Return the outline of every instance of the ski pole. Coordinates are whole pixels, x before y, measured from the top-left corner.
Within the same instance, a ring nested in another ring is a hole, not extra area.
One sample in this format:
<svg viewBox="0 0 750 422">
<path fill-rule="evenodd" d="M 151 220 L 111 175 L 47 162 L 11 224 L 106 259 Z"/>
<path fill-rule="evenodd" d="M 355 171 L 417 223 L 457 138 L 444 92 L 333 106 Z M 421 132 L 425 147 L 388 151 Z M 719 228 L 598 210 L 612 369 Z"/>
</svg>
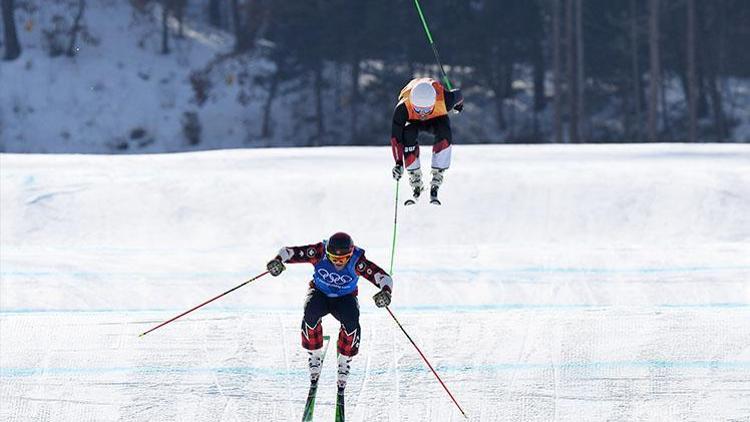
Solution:
<svg viewBox="0 0 750 422">
<path fill-rule="evenodd" d="M 194 307 L 189 310 L 182 313 L 146 331 L 138 336 L 141 337 L 171 322 L 201 307 L 240 288 L 249 283 L 256 280 L 269 273 L 269 271 L 266 271 L 258 275 L 229 290 L 213 298 Z"/>
<path fill-rule="evenodd" d="M 385 307 L 385 308 L 411 343 L 413 345 L 427 365 L 432 372 L 458 408 L 461 412 L 464 417 L 468 419 L 468 417 L 456 400 L 445 384 L 432 366 L 416 344 L 402 326 L 388 306 Z"/>
<path fill-rule="evenodd" d="M 444 81 L 449 90 L 453 89 L 451 84 L 441 62 L 438 52 L 430 32 L 426 21 L 423 14 L 418 0 L 414 0 L 414 2 L 422 23 L 429 42 L 435 56 L 436 60 L 444 79 Z"/>
<path fill-rule="evenodd" d="M 394 214 L 394 223 L 392 239 L 392 248 L 390 264 L 390 269 L 389 273 L 392 277 L 393 273 L 393 268 L 395 252 L 395 248 L 397 228 L 398 201 L 399 191 L 399 181 L 396 181 L 395 207 Z"/>
</svg>

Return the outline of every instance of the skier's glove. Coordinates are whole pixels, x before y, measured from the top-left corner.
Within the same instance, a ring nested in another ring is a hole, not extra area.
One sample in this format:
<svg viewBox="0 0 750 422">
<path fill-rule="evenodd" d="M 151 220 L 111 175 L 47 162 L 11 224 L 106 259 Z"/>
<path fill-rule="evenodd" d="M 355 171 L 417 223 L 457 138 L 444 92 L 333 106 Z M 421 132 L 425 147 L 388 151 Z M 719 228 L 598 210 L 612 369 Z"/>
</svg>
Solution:
<svg viewBox="0 0 750 422">
<path fill-rule="evenodd" d="M 393 167 L 392 172 L 393 179 L 394 178 L 397 182 L 402 177 L 404 169 L 402 165 L 401 164 L 397 164 Z"/>
<path fill-rule="evenodd" d="M 450 93 L 453 98 L 453 109 L 460 113 L 463 110 L 464 100 L 462 93 L 460 89 L 454 89 L 450 91 Z"/>
<path fill-rule="evenodd" d="M 373 300 L 374 300 L 377 307 L 384 307 L 388 306 L 391 302 L 391 293 L 389 287 L 384 287 L 381 291 L 377 293 L 373 296 Z"/>
<path fill-rule="evenodd" d="M 280 275 L 285 269 L 284 265 L 280 259 L 277 258 L 272 260 L 267 264 L 267 268 L 271 275 L 275 277 L 276 276 Z"/>
</svg>

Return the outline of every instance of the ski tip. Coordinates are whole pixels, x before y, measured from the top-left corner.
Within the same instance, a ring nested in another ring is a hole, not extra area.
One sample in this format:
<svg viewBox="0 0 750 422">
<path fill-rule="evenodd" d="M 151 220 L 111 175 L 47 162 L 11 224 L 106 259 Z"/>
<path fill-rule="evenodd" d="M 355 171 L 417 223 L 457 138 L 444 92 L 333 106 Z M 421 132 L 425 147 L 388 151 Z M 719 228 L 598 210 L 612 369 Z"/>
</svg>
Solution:
<svg viewBox="0 0 750 422">
<path fill-rule="evenodd" d="M 441 202 L 438 200 L 436 199 L 434 199 L 429 202 L 434 205 L 439 205 L 437 206 L 441 205 Z"/>
<path fill-rule="evenodd" d="M 414 200 L 410 199 L 408 201 L 407 199 L 404 203 L 405 206 L 410 206 L 416 204 L 416 202 Z"/>
</svg>

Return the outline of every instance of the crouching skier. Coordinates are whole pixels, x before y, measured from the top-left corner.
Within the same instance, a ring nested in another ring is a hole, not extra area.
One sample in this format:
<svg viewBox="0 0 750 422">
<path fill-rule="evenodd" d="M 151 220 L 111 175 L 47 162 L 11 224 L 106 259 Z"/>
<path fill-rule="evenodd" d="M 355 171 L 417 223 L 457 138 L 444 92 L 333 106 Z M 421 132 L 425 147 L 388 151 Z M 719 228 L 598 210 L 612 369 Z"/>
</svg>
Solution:
<svg viewBox="0 0 750 422">
<path fill-rule="evenodd" d="M 418 78 L 412 80 L 400 91 L 398 103 L 393 113 L 391 143 L 395 165 L 392 171 L 393 178 L 399 181 L 406 167 L 414 197 L 406 200 L 405 205 L 413 205 L 418 199 L 423 189 L 422 175 L 419 155 L 418 134 L 423 131 L 434 135 L 430 189 L 431 203 L 439 206 L 438 189 L 442 184 L 445 171 L 449 168 L 451 161 L 452 132 L 448 112 L 452 110 L 463 111 L 463 95 L 459 89 L 446 90 L 440 82 L 430 78 Z"/>
<path fill-rule="evenodd" d="M 359 307 L 357 297 L 359 276 L 363 276 L 377 286 L 381 290 L 372 297 L 378 307 L 386 307 L 391 303 L 392 279 L 385 271 L 365 257 L 365 251 L 355 245 L 348 234 L 340 232 L 334 234 L 327 240 L 312 245 L 283 247 L 277 256 L 267 264 L 267 268 L 273 276 L 278 276 L 285 268 L 284 263 L 311 263 L 314 267 L 313 279 L 310 283 L 304 308 L 304 315 L 301 328 L 301 339 L 303 348 L 307 349 L 311 384 L 303 420 L 311 420 L 318 380 L 320 375 L 323 357 L 323 346 L 322 317 L 330 313 L 341 323 L 337 342 L 338 358 L 338 375 L 337 379 L 338 391 L 336 412 L 338 421 L 344 421 L 344 391 L 349 373 L 351 360 L 358 352 L 361 333 L 359 322 Z"/>
</svg>

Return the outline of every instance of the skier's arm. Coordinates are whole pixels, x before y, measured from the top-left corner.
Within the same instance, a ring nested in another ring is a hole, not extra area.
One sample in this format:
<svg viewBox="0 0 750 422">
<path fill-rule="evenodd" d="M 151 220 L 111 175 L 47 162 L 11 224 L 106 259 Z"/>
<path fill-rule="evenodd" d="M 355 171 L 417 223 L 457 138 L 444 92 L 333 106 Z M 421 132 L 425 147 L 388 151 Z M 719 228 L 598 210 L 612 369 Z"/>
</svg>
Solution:
<svg viewBox="0 0 750 422">
<path fill-rule="evenodd" d="M 392 291 L 393 287 L 393 282 L 389 274 L 377 265 L 368 260 L 363 254 L 358 260 L 355 266 L 355 270 L 357 274 L 365 278 L 382 290 Z"/>
<path fill-rule="evenodd" d="M 456 111 L 461 112 L 463 108 L 463 103 L 464 99 L 460 89 L 453 89 L 445 92 L 445 98 L 446 106 L 447 110 L 455 109 Z"/>
<path fill-rule="evenodd" d="M 268 262 L 267 267 L 268 271 L 274 276 L 280 275 L 285 269 L 284 263 L 307 263 L 316 264 L 324 255 L 324 247 L 322 242 L 316 244 L 301 246 L 282 247 L 275 258 Z"/>
<path fill-rule="evenodd" d="M 276 259 L 280 259 L 284 263 L 308 263 L 315 264 L 323 258 L 325 254 L 324 246 L 322 242 L 315 244 L 300 246 L 296 246 L 282 247 L 277 255 Z"/>
<path fill-rule="evenodd" d="M 408 113 L 405 102 L 401 102 L 397 106 L 394 111 L 392 123 L 391 143 L 393 155 L 396 165 L 403 166 L 404 146 L 404 131 L 408 118 Z"/>
<path fill-rule="evenodd" d="M 375 285 L 381 289 L 372 297 L 377 307 L 387 307 L 391 302 L 391 295 L 393 286 L 393 282 L 390 276 L 385 271 L 375 264 L 365 258 L 364 253 L 356 263 L 355 268 L 357 274 L 366 278 Z"/>
</svg>

